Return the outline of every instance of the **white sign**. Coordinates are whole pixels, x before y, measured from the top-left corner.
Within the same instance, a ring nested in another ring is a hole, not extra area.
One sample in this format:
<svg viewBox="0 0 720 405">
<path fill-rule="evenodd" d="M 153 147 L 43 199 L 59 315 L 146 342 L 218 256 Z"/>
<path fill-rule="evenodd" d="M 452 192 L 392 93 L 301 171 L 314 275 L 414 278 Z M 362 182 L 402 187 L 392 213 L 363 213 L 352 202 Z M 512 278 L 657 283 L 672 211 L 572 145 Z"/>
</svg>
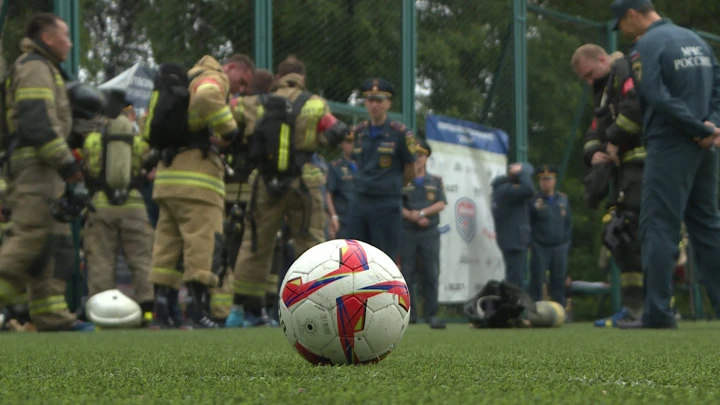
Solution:
<svg viewBox="0 0 720 405">
<path fill-rule="evenodd" d="M 497 176 L 505 173 L 507 164 L 507 136 L 504 132 L 465 121 L 430 115 L 426 122 L 427 139 L 432 151 L 427 168 L 428 172 L 443 177 L 447 206 L 440 216 L 441 243 L 439 303 L 462 303 L 471 297 L 490 279 L 500 280 L 504 278 L 505 268 L 501 252 L 496 243 L 494 225 L 491 208 L 491 181 Z"/>
</svg>

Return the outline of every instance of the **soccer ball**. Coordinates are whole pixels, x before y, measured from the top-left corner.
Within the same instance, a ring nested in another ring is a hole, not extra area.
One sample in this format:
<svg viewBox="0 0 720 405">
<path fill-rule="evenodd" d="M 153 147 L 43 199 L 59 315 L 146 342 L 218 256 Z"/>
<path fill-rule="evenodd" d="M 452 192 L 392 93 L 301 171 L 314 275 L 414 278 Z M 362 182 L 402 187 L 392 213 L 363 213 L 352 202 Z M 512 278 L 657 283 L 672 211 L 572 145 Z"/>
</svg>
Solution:
<svg viewBox="0 0 720 405">
<path fill-rule="evenodd" d="M 312 247 L 299 257 L 289 269 L 282 283 L 279 304 L 280 326 L 293 348 L 304 358 L 312 364 L 333 365 L 374 363 L 386 358 L 402 339 L 409 322 L 410 301 L 407 285 L 399 269 L 387 255 L 371 245 L 356 240 L 331 240 Z"/>
</svg>

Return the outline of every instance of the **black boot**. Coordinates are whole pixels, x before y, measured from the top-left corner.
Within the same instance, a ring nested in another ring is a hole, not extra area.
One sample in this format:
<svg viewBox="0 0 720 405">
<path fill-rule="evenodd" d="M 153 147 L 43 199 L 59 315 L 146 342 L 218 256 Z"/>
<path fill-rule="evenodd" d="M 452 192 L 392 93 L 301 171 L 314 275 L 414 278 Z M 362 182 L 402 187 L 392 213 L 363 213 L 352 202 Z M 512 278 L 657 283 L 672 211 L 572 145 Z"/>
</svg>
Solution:
<svg viewBox="0 0 720 405">
<path fill-rule="evenodd" d="M 176 325 L 171 316 L 170 309 L 168 301 L 168 297 L 171 291 L 170 287 L 159 285 L 155 285 L 154 318 L 149 324 L 149 329 L 156 330 L 176 328 L 179 325 Z"/>
<path fill-rule="evenodd" d="M 221 327 L 216 322 L 212 321 L 205 310 L 205 299 L 207 296 L 207 287 L 197 282 L 191 282 L 187 284 L 188 293 L 186 309 L 187 318 L 183 325 L 183 329 L 212 329 Z"/>
<path fill-rule="evenodd" d="M 444 329 L 446 328 L 446 324 L 439 320 L 434 316 L 429 316 L 427 319 L 427 324 L 428 322 L 430 328 L 433 329 Z"/>
<path fill-rule="evenodd" d="M 179 303 L 179 290 L 175 289 L 171 289 L 168 296 L 168 302 L 170 317 L 173 323 L 178 327 L 183 324 L 184 318 L 182 310 Z"/>
</svg>

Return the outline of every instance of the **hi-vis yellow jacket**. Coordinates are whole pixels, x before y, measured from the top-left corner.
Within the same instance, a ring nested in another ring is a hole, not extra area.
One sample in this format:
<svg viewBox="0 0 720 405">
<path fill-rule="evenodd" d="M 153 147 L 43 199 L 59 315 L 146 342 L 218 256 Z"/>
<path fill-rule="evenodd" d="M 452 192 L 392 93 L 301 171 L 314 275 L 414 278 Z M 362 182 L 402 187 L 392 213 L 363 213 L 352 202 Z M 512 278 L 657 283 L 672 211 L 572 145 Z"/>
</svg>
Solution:
<svg viewBox="0 0 720 405">
<path fill-rule="evenodd" d="M 223 178 L 225 173 L 223 163 L 219 156 L 211 152 L 206 159 L 199 149 L 188 149 L 177 154 L 168 168 L 161 162 L 158 166 L 154 184 L 153 199 L 157 201 L 167 198 L 178 198 L 205 202 L 224 207 L 225 188 Z M 204 56 L 189 72 L 189 76 L 201 73 L 190 82 L 189 131 L 197 131 L 207 127 L 211 129 L 211 136 L 221 137 L 237 129 L 237 125 L 228 104 L 229 81 L 220 64 L 212 56 Z"/>
</svg>

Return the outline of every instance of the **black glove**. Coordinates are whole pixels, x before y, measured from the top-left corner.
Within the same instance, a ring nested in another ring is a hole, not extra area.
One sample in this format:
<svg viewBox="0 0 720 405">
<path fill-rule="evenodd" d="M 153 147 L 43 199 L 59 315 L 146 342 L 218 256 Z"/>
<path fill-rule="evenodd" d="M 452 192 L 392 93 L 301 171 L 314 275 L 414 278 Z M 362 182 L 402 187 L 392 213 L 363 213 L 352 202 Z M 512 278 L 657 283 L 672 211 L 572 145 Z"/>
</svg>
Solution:
<svg viewBox="0 0 720 405">
<path fill-rule="evenodd" d="M 67 179 L 71 178 L 75 175 L 82 170 L 80 164 L 73 159 L 63 164 L 58 170 L 58 172 L 62 179 L 66 181 Z"/>
<path fill-rule="evenodd" d="M 84 183 L 78 183 L 76 184 L 70 184 L 66 185 L 66 192 L 59 198 L 50 202 L 50 212 L 53 218 L 59 222 L 68 223 L 79 217 L 86 208 L 95 213 L 95 208 L 91 201 L 91 195 Z"/>
<path fill-rule="evenodd" d="M 334 148 L 336 147 L 345 140 L 350 131 L 348 125 L 338 119 L 331 127 L 325 130 L 324 134 L 328 142 L 329 146 Z"/>
<path fill-rule="evenodd" d="M 239 132 L 237 128 L 236 128 L 222 135 L 223 140 L 231 143 L 235 141 L 239 134 Z"/>
</svg>

